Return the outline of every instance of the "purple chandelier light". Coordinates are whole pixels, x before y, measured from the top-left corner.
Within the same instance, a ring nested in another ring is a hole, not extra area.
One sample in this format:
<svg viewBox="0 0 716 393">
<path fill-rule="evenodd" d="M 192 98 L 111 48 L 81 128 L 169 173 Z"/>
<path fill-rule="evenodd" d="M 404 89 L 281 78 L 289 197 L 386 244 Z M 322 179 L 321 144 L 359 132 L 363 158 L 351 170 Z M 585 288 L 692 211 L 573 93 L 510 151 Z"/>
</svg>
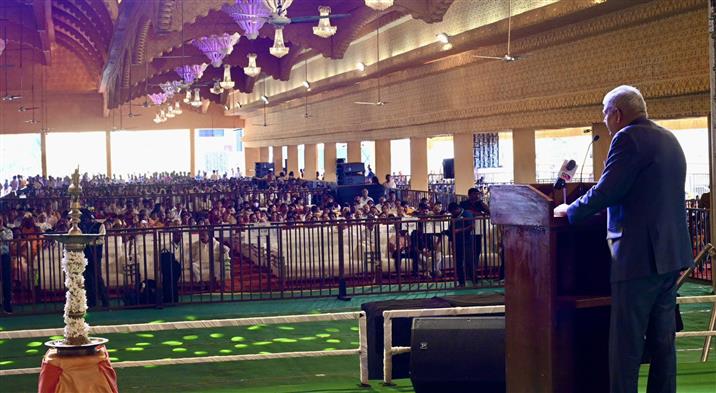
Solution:
<svg viewBox="0 0 716 393">
<path fill-rule="evenodd" d="M 148 98 L 151 100 L 153 104 L 158 106 L 164 103 L 167 99 L 167 94 L 163 93 L 156 93 L 152 94 L 148 94 Z"/>
<path fill-rule="evenodd" d="M 192 40 L 191 43 L 205 54 L 214 67 L 220 67 L 225 56 L 229 54 L 233 51 L 233 46 L 237 43 L 240 38 L 240 33 L 231 34 L 225 33 L 221 35 L 213 35 Z"/>
<path fill-rule="evenodd" d="M 181 91 L 182 83 L 181 81 L 172 81 L 168 82 L 160 83 L 159 85 L 163 92 L 166 94 L 167 98 L 170 98 Z"/>
<path fill-rule="evenodd" d="M 176 73 L 181 77 L 185 84 L 190 85 L 194 83 L 194 81 L 202 77 L 203 73 L 208 66 L 205 62 L 201 64 L 189 65 L 180 66 L 175 69 Z"/>
<path fill-rule="evenodd" d="M 232 18 L 244 32 L 244 34 L 248 39 L 253 40 L 258 37 L 258 32 L 265 23 L 268 17 L 272 14 L 265 6 L 262 0 L 236 0 L 235 5 L 224 5 L 223 11 L 232 17 Z"/>
</svg>

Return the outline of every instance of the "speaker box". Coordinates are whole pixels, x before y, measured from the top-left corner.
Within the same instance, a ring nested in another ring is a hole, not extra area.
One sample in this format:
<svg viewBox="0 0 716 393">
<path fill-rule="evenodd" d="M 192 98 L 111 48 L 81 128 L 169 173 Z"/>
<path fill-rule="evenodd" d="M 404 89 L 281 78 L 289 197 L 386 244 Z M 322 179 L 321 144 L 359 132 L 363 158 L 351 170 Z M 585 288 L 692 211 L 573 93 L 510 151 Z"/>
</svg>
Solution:
<svg viewBox="0 0 716 393">
<path fill-rule="evenodd" d="M 336 173 L 339 177 L 342 174 L 346 175 L 353 174 L 363 174 L 365 170 L 364 162 L 359 162 L 357 163 L 347 163 L 337 164 Z"/>
<path fill-rule="evenodd" d="M 505 316 L 490 317 L 461 317 L 417 318 L 413 319 L 410 364 L 410 377 L 416 393 L 441 392 L 457 393 L 462 392 L 506 392 L 505 373 Z"/>
<path fill-rule="evenodd" d="M 265 176 L 269 174 L 268 173 L 273 171 L 274 167 L 274 163 L 262 162 L 256 162 L 255 165 L 255 176 L 260 178 Z"/>
<path fill-rule="evenodd" d="M 444 159 L 442 163 L 443 167 L 443 178 L 446 179 L 454 179 L 455 176 L 454 171 L 454 159 Z"/>
</svg>

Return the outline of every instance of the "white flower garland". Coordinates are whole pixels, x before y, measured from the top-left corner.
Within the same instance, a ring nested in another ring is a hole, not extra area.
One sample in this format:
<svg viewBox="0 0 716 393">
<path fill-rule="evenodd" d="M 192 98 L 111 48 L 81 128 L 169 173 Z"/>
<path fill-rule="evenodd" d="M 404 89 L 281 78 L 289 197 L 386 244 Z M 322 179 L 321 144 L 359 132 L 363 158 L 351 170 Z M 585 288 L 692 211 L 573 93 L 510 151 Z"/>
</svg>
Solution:
<svg viewBox="0 0 716 393">
<path fill-rule="evenodd" d="M 65 308 L 64 309 L 64 318 L 65 326 L 64 331 L 65 339 L 68 344 L 74 345 L 85 344 L 89 343 L 89 325 L 85 323 L 85 318 L 87 307 L 86 296 L 83 273 L 87 264 L 87 261 L 82 251 L 69 251 L 65 250 L 62 262 L 62 267 L 66 277 L 65 284 L 67 288 Z"/>
</svg>

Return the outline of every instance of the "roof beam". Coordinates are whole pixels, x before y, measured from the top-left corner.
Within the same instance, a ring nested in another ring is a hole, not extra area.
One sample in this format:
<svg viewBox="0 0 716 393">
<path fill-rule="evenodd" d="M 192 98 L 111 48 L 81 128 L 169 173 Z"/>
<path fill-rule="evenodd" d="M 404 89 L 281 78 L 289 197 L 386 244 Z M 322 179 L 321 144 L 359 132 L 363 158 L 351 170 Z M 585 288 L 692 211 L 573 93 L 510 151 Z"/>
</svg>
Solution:
<svg viewBox="0 0 716 393">
<path fill-rule="evenodd" d="M 38 32 L 40 39 L 42 55 L 42 64 L 47 65 L 51 65 L 51 57 L 52 45 L 56 43 L 54 26 L 52 18 L 52 5 L 51 0 L 34 0 L 32 4 L 35 17 L 38 28 Z"/>
</svg>

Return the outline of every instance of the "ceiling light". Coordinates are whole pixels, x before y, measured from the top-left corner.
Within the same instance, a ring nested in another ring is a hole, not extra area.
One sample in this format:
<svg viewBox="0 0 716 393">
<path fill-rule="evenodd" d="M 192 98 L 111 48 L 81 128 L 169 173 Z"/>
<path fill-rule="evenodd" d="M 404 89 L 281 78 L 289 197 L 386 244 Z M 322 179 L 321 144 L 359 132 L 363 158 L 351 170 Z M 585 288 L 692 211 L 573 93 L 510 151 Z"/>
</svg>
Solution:
<svg viewBox="0 0 716 393">
<path fill-rule="evenodd" d="M 285 46 L 284 42 L 283 33 L 283 27 L 276 26 L 275 30 L 275 34 L 273 46 L 269 48 L 270 54 L 278 58 L 281 58 L 289 53 L 289 48 Z"/>
<path fill-rule="evenodd" d="M 159 117 L 160 122 L 166 122 L 167 120 L 166 114 L 164 110 L 160 110 Z"/>
<path fill-rule="evenodd" d="M 221 88 L 229 90 L 234 88 L 235 84 L 232 80 L 231 78 L 231 74 L 230 65 L 225 63 L 224 68 L 223 80 L 219 83 Z"/>
<path fill-rule="evenodd" d="M 227 4 L 222 7 L 223 11 L 231 16 L 234 20 L 244 31 L 244 35 L 250 40 L 255 40 L 258 36 L 259 31 L 267 19 L 271 14 L 270 10 L 264 5 L 263 0 L 236 0 L 234 5 Z"/>
<path fill-rule="evenodd" d="M 196 79 L 200 79 L 208 66 L 205 62 L 201 64 L 189 65 L 185 65 L 175 68 L 176 73 L 180 76 L 187 85 L 191 85 Z"/>
<path fill-rule="evenodd" d="M 436 37 L 437 41 L 443 44 L 445 44 L 449 43 L 449 37 L 446 33 L 442 32 L 443 33 L 436 34 Z"/>
<path fill-rule="evenodd" d="M 394 2 L 393 0 L 365 0 L 365 5 L 375 10 L 382 11 L 392 6 Z"/>
<path fill-rule="evenodd" d="M 198 38 L 189 42 L 205 54 L 215 68 L 220 67 L 225 56 L 231 54 L 233 50 L 233 46 L 240 40 L 240 33 L 229 34 L 225 33 L 221 35 L 214 35 Z"/>
<path fill-rule="evenodd" d="M 183 112 L 181 108 L 180 103 L 177 101 L 174 106 L 174 114 L 177 115 L 181 115 Z"/>
<path fill-rule="evenodd" d="M 187 89 L 185 98 L 183 99 L 184 103 L 185 103 L 189 104 L 191 101 L 191 91 L 188 89 Z"/>
<path fill-rule="evenodd" d="M 162 104 L 166 101 L 168 97 L 165 93 L 156 93 L 152 94 L 148 94 L 148 98 L 152 101 L 153 104 L 158 106 Z"/>
<path fill-rule="evenodd" d="M 160 123 L 161 123 L 161 119 L 159 115 L 160 114 L 156 114 L 154 120 L 153 118 L 153 122 L 157 124 Z"/>
<path fill-rule="evenodd" d="M 223 93 L 224 91 L 224 90 L 220 85 L 220 83 L 217 79 L 214 84 L 212 88 L 210 88 L 210 92 L 213 94 L 219 95 Z"/>
<path fill-rule="evenodd" d="M 305 79 L 302 83 L 303 86 L 309 91 L 311 90 L 311 86 L 309 82 L 306 80 Z"/>
<path fill-rule="evenodd" d="M 0 39 L 0 54 L 1 56 L 4 50 L 5 50 L 6 44 L 4 40 L 2 39 Z"/>
<path fill-rule="evenodd" d="M 259 75 L 261 71 L 261 67 L 257 67 L 256 61 L 257 55 L 254 53 L 250 53 L 247 55 L 248 61 L 248 66 L 243 68 L 245 74 L 250 77 L 255 77 Z"/>
<path fill-rule="evenodd" d="M 444 51 L 452 49 L 453 47 L 452 43 L 447 43 L 443 45 L 441 49 Z"/>
<path fill-rule="evenodd" d="M 166 117 L 169 118 L 174 118 L 175 116 L 174 109 L 173 111 L 173 106 L 170 104 L 168 104 L 166 112 Z"/>
<path fill-rule="evenodd" d="M 269 104 L 269 98 L 265 95 L 263 95 L 260 97 L 262 101 L 266 104 Z"/>
<path fill-rule="evenodd" d="M 320 6 L 318 9 L 320 14 L 323 18 L 319 19 L 318 25 L 313 27 L 313 34 L 323 38 L 327 38 L 334 35 L 337 31 L 337 27 L 330 24 L 330 20 L 328 17 L 331 11 L 331 8 L 327 6 Z"/>
<path fill-rule="evenodd" d="M 192 107 L 197 108 L 201 106 L 202 104 L 201 98 L 200 95 L 199 88 L 195 88 L 194 91 L 194 95 L 193 99 L 190 104 Z"/>
<path fill-rule="evenodd" d="M 365 71 L 366 67 L 366 65 L 362 62 L 358 62 L 356 65 L 356 69 L 361 72 Z"/>
</svg>

